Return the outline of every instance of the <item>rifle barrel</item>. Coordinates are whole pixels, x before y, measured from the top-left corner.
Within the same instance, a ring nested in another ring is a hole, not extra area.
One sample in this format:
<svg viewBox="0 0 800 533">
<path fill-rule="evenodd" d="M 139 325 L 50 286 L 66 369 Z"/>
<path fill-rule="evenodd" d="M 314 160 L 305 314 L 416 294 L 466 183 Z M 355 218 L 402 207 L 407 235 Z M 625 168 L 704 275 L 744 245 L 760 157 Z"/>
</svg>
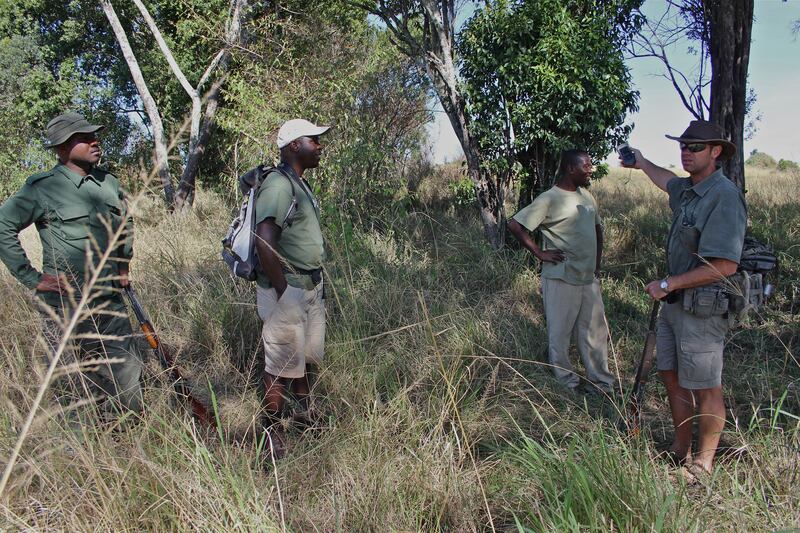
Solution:
<svg viewBox="0 0 800 533">
<path fill-rule="evenodd" d="M 147 343 L 156 354 L 162 367 L 169 372 L 176 394 L 190 405 L 192 414 L 200 423 L 213 428 L 217 427 L 216 419 L 206 405 L 194 397 L 184 379 L 180 370 L 167 350 L 160 341 L 152 324 L 146 314 L 132 286 L 124 286 L 124 291 L 133 309 Z"/>
</svg>

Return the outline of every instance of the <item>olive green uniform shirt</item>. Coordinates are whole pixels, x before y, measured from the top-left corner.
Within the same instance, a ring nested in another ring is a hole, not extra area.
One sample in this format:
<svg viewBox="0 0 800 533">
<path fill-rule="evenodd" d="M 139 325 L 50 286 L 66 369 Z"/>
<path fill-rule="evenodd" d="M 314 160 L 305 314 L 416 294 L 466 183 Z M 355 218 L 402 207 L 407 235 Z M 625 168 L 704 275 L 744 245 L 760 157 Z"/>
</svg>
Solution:
<svg viewBox="0 0 800 533">
<path fill-rule="evenodd" d="M 513 219 L 530 231 L 540 228 L 543 237 L 542 250 L 558 249 L 564 252 L 565 260 L 559 263 L 543 262 L 542 267 L 542 276 L 551 279 L 559 279 L 573 285 L 585 285 L 593 282 L 597 258 L 597 238 L 595 226 L 601 223 L 595 200 L 585 188 L 579 187 L 574 193 L 555 186 L 541 194 L 530 204 L 514 215 Z"/>
<path fill-rule="evenodd" d="M 718 170 L 694 186 L 690 178 L 674 178 L 667 183 L 670 207 L 673 212 L 673 218 L 667 241 L 667 253 L 668 273 L 672 276 L 684 273 L 703 264 L 703 259 L 717 258 L 730 260 L 739 263 L 746 229 L 747 214 L 745 200 L 739 188 L 724 175 L 722 170 Z"/>
<path fill-rule="evenodd" d="M 124 223 L 123 235 L 116 250 L 112 251 L 110 260 L 103 269 L 98 285 L 104 297 L 112 296 L 111 279 L 119 274 L 119 259 L 128 260 L 132 257 L 133 221 L 127 216 L 124 193 L 117 178 L 106 171 L 95 169 L 86 176 L 81 176 L 59 163 L 49 171 L 30 176 L 22 188 L 0 206 L 0 258 L 16 278 L 28 288 L 35 288 L 43 275 L 33 267 L 19 241 L 19 232 L 32 224 L 36 225 L 43 248 L 43 271 L 52 275 L 65 274 L 73 287 L 82 288 L 86 278 L 88 259 L 96 263 L 108 247 L 111 235 Z M 41 293 L 43 300 L 54 307 L 60 305 L 61 296 L 56 293 Z"/>
<path fill-rule="evenodd" d="M 305 181 L 297 177 L 292 170 L 284 166 L 285 171 L 292 176 L 297 207 L 290 226 L 283 222 L 292 203 L 292 185 L 286 175 L 275 169 L 266 176 L 256 197 L 255 218 L 256 225 L 271 216 L 282 229 L 277 247 L 277 251 L 285 265 L 287 282 L 294 286 L 309 289 L 309 276 L 291 273 L 293 268 L 307 271 L 319 269 L 325 257 L 324 244 L 319 219 L 319 208 L 317 202 Z M 268 278 L 263 272 L 259 271 L 257 277 L 258 286 L 269 288 L 271 284 Z"/>
</svg>

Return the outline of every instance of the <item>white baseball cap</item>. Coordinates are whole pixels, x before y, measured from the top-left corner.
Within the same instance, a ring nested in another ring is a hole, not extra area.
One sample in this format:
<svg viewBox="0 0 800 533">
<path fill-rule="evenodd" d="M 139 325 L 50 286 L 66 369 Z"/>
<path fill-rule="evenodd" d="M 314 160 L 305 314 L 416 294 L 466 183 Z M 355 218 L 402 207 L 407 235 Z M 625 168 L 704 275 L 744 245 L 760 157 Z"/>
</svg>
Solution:
<svg viewBox="0 0 800 533">
<path fill-rule="evenodd" d="M 318 126 L 304 119 L 293 119 L 285 122 L 279 129 L 276 142 L 279 149 L 281 149 L 300 137 L 309 136 L 317 136 L 325 133 L 331 128 L 328 126 Z"/>
</svg>

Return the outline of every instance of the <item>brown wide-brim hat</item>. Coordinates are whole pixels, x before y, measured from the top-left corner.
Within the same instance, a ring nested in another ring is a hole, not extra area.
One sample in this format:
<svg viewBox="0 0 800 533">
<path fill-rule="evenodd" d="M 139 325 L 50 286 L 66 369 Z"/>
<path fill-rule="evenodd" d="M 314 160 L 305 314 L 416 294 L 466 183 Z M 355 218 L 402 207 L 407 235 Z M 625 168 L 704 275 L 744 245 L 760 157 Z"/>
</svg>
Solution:
<svg viewBox="0 0 800 533">
<path fill-rule="evenodd" d="M 53 119 L 48 123 L 46 132 L 47 138 L 45 145 L 48 148 L 55 147 L 67 141 L 73 135 L 77 133 L 93 133 L 102 130 L 105 126 L 90 124 L 81 114 L 74 112 L 69 112 L 58 116 Z"/>
<path fill-rule="evenodd" d="M 700 142 L 722 146 L 722 152 L 717 160 L 726 160 L 732 157 L 736 151 L 736 145 L 724 138 L 722 128 L 711 122 L 700 120 L 695 120 L 690 122 L 689 126 L 680 137 L 665 135 L 666 138 L 683 143 L 693 143 Z"/>
</svg>

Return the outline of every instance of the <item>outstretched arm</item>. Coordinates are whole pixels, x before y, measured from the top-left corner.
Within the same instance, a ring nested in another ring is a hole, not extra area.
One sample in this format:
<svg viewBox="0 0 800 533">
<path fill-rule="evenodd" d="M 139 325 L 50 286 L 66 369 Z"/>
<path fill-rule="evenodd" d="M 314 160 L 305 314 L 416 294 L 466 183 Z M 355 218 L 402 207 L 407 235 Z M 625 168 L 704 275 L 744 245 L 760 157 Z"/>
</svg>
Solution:
<svg viewBox="0 0 800 533">
<path fill-rule="evenodd" d="M 634 165 L 624 165 L 620 159 L 620 164 L 626 168 L 634 168 L 642 170 L 651 180 L 657 187 L 666 192 L 669 181 L 676 177 L 675 173 L 669 170 L 659 166 L 646 159 L 638 149 L 631 148 L 636 158 Z"/>
</svg>

